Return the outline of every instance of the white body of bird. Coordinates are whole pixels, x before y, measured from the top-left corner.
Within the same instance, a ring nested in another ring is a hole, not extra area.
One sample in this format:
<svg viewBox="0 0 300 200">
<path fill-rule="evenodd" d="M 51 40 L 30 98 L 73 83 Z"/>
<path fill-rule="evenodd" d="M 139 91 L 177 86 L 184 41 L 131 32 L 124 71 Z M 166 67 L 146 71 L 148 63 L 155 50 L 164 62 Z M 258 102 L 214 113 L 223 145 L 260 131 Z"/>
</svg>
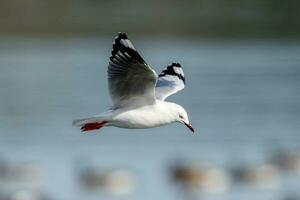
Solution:
<svg viewBox="0 0 300 200">
<path fill-rule="evenodd" d="M 184 115 L 184 109 L 180 105 L 170 102 L 157 100 L 154 104 L 143 106 L 137 108 L 133 107 L 127 107 L 122 109 L 122 108 L 114 110 L 110 110 L 104 113 L 90 118 L 75 120 L 73 124 L 75 126 L 83 126 L 88 123 L 100 123 L 104 121 L 106 122 L 104 126 L 114 126 L 122 128 L 137 129 L 149 128 L 161 126 L 167 124 L 174 122 L 182 122 L 178 114 L 178 110 L 181 110 Z M 188 116 L 181 116 L 186 118 Z"/>
</svg>

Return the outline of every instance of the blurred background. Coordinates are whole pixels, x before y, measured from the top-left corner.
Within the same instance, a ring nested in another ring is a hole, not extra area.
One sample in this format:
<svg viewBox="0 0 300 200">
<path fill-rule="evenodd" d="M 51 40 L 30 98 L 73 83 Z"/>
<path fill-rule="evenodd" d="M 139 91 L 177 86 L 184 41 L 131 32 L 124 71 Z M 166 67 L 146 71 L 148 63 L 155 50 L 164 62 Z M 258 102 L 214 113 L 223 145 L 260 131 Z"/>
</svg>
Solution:
<svg viewBox="0 0 300 200">
<path fill-rule="evenodd" d="M 180 200 L 211 199 L 249 199 L 300 200 L 300 91 L 300 0 L 234 0 L 230 1 L 202 0 L 181 1 L 177 0 L 130 1 L 112 0 L 0 0 L 0 200 L 11 200 L 124 199 L 176 199 Z M 168 99 L 185 107 L 196 130 L 196 135 L 179 124 L 144 130 L 130 130 L 114 128 L 106 128 L 86 134 L 71 126 L 72 120 L 97 114 L 107 109 L 110 105 L 106 76 L 106 70 L 114 36 L 120 31 L 126 32 L 148 64 L 159 72 L 171 62 L 179 62 L 183 66 L 187 81 L 186 88 Z"/>
</svg>

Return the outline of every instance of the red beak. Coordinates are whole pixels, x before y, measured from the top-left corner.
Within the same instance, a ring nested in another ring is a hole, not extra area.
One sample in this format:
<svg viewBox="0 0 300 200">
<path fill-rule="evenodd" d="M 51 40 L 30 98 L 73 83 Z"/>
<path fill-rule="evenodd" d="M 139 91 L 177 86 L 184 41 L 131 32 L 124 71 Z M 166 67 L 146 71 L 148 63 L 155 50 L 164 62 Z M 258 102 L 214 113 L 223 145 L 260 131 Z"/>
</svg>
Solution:
<svg viewBox="0 0 300 200">
<path fill-rule="evenodd" d="M 194 132 L 194 128 L 192 127 L 191 123 L 187 124 L 188 123 L 183 123 L 193 132 Z"/>
</svg>

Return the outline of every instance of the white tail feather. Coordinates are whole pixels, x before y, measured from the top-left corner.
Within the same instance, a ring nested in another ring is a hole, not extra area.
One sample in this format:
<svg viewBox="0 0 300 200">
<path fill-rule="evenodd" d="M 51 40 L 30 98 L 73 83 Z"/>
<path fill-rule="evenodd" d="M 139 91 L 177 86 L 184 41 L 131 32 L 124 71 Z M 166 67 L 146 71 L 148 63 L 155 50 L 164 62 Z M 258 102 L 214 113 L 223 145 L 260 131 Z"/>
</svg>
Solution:
<svg viewBox="0 0 300 200">
<path fill-rule="evenodd" d="M 96 116 L 94 117 L 79 119 L 73 121 L 72 126 L 80 127 L 88 123 L 91 123 L 100 122 L 104 120 L 103 117 Z"/>
</svg>

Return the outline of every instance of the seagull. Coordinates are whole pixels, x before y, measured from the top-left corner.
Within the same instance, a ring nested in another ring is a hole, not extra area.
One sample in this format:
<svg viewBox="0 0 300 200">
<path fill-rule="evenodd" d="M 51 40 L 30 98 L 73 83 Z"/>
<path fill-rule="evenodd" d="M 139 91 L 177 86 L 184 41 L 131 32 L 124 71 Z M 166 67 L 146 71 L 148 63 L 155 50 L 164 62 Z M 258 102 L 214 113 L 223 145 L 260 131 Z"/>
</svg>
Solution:
<svg viewBox="0 0 300 200">
<path fill-rule="evenodd" d="M 99 129 L 105 126 L 113 126 L 121 128 L 134 129 L 140 129 L 157 127 L 175 122 L 183 124 L 193 132 L 195 132 L 189 120 L 187 113 L 184 108 L 176 103 L 165 101 L 167 97 L 181 90 L 185 87 L 185 77 L 182 69 L 180 63 L 173 63 L 169 65 L 158 75 L 144 60 L 135 48 L 125 33 L 119 33 L 115 38 L 107 71 L 108 75 L 108 81 L 109 91 L 112 102 L 112 107 L 107 111 L 101 114 L 91 117 L 72 121 L 74 126 L 81 127 L 81 131 L 90 131 Z"/>
</svg>

